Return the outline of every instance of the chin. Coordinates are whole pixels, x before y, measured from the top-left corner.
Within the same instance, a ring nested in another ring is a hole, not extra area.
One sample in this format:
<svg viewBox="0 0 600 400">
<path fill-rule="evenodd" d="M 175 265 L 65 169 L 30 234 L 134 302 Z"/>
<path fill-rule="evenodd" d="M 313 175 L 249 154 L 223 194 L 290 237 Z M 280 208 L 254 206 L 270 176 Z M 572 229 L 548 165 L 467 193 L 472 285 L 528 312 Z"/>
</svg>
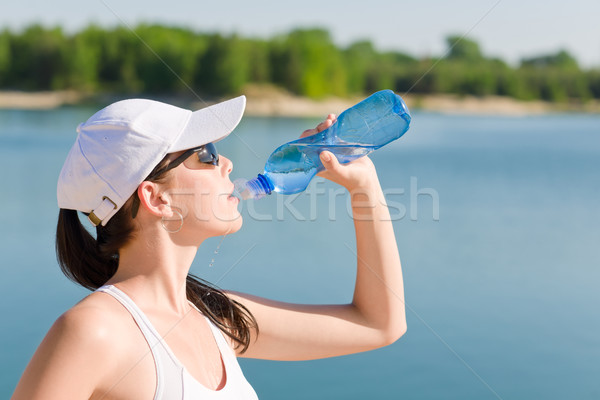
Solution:
<svg viewBox="0 0 600 400">
<path fill-rule="evenodd" d="M 221 220 L 218 226 L 215 230 L 215 236 L 220 236 L 234 233 L 238 232 L 241 228 L 243 224 L 243 219 L 241 214 L 236 214 L 238 215 L 232 217 L 227 220 Z"/>
<path fill-rule="evenodd" d="M 238 214 L 238 217 L 233 221 L 231 221 L 231 226 L 230 233 L 234 233 L 238 231 L 242 228 L 243 222 L 243 218 L 241 214 Z"/>
</svg>

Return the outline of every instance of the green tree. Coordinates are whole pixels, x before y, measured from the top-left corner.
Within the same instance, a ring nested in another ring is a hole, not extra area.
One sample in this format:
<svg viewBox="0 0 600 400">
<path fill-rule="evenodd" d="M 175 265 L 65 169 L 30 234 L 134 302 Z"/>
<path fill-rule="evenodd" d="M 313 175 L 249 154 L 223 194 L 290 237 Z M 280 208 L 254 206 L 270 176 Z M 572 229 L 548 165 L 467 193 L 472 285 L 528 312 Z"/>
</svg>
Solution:
<svg viewBox="0 0 600 400">
<path fill-rule="evenodd" d="M 264 40 L 246 40 L 245 46 L 247 49 L 248 79 L 250 82 L 261 83 L 270 82 L 272 79 L 272 69 L 270 63 L 270 58 L 271 48 L 270 43 Z"/>
<path fill-rule="evenodd" d="M 470 94 L 478 96 L 484 96 L 496 94 L 496 78 L 494 73 L 488 62 L 483 63 L 465 68 L 465 73 L 462 79 L 462 84 L 460 85 L 459 94 Z"/>
<path fill-rule="evenodd" d="M 189 90 L 185 87 L 193 85 L 193 79 L 198 53 L 203 53 L 207 46 L 207 41 L 200 37 L 196 37 L 191 31 L 185 29 L 165 27 L 156 25 L 139 25 L 135 30 L 141 41 L 136 50 L 136 73 L 143 85 L 144 91 L 153 92 L 165 92 L 174 93 Z"/>
<path fill-rule="evenodd" d="M 10 68 L 11 62 L 10 34 L 7 30 L 5 30 L 0 33 L 0 87 L 8 83 L 8 76 Z"/>
<path fill-rule="evenodd" d="M 199 91 L 219 95 L 238 93 L 247 82 L 275 83 L 301 95 L 318 98 L 328 95 L 364 94 L 389 87 L 399 92 L 468 94 L 482 96 L 498 94 L 526 100 L 541 99 L 552 101 L 585 101 L 591 98 L 600 98 L 600 74 L 599 69 L 583 71 L 573 56 L 563 49 L 555 53 L 523 59 L 518 68 L 512 68 L 501 60 L 485 58 L 475 41 L 453 35 L 447 37 L 448 55 L 441 59 L 425 58 L 419 60 L 400 52 L 378 52 L 369 41 L 359 41 L 343 49 L 338 49 L 325 29 L 300 29 L 266 40 L 242 38 L 236 35 L 226 37 L 216 34 L 196 33 L 184 28 L 141 24 L 133 31 L 120 27 L 107 29 L 92 25 L 72 35 L 65 35 L 60 28 L 46 28 L 35 24 L 16 34 L 8 30 L 0 31 L 0 87 L 27 90 L 48 90 L 70 88 L 87 91 L 123 92 L 186 93 L 189 86 Z"/>
<path fill-rule="evenodd" d="M 94 25 L 91 25 L 75 35 L 69 42 L 69 48 L 64 50 L 68 53 L 64 56 L 67 61 L 68 68 L 66 81 L 69 87 L 87 91 L 93 91 L 99 88 L 99 74 L 101 59 L 102 43 L 106 33 L 99 27 Z"/>
<path fill-rule="evenodd" d="M 560 50 L 555 54 L 543 55 L 530 58 L 526 58 L 521 60 L 521 66 L 527 67 L 531 67 L 542 68 L 551 67 L 563 69 L 574 69 L 578 71 L 579 67 L 574 57 L 564 50 Z"/>
<path fill-rule="evenodd" d="M 592 69 L 586 73 L 588 83 L 591 96 L 597 99 L 600 99 L 600 69 Z"/>
<path fill-rule="evenodd" d="M 369 64 L 366 76 L 366 92 L 371 93 L 379 90 L 388 89 L 395 89 L 397 74 L 397 64 L 395 54 L 390 52 L 375 55 L 371 60 L 373 61 Z"/>
<path fill-rule="evenodd" d="M 128 29 L 120 27 L 108 32 L 107 42 L 103 48 L 103 52 L 106 56 L 106 62 L 101 70 L 101 77 L 103 72 L 110 75 L 106 76 L 107 88 L 111 87 L 115 90 L 131 93 L 136 93 L 144 90 L 144 83 L 140 78 L 138 74 L 137 67 L 139 63 L 138 55 L 142 44 L 139 39 Z"/>
<path fill-rule="evenodd" d="M 523 59 L 517 72 L 524 80 L 530 92 L 530 98 L 538 98 L 549 101 L 560 102 L 564 102 L 573 99 L 585 101 L 593 96 L 587 77 L 580 69 L 575 59 L 568 52 L 561 50 L 554 54 L 544 55 Z"/>
<path fill-rule="evenodd" d="M 439 84 L 438 81 L 441 79 L 435 74 L 440 74 L 441 72 L 435 72 L 438 66 L 441 62 L 440 60 L 431 58 L 425 58 L 410 66 L 406 73 L 404 80 L 411 85 L 404 91 L 410 91 L 412 93 L 422 93 L 420 94 L 434 93 Z"/>
<path fill-rule="evenodd" d="M 346 71 L 347 81 L 346 85 L 348 93 L 361 94 L 368 90 L 367 85 L 368 74 L 372 67 L 376 56 L 376 52 L 371 42 L 366 40 L 353 43 L 343 52 L 344 63 Z"/>
<path fill-rule="evenodd" d="M 42 90 L 61 89 L 66 86 L 66 64 L 64 47 L 66 42 L 61 28 L 46 29 L 39 25 L 30 26 L 21 34 L 13 37 L 11 49 L 12 58 L 9 78 L 16 87 L 29 90 Z"/>
<path fill-rule="evenodd" d="M 275 72 L 275 77 L 286 87 L 296 93 L 314 98 L 319 98 L 328 94 L 341 95 L 346 95 L 346 72 L 341 52 L 332 42 L 328 32 L 322 29 L 309 29 L 307 30 L 297 30 L 293 31 L 283 39 L 278 39 L 275 46 L 274 57 L 275 62 L 279 64 L 278 68 Z"/>
<path fill-rule="evenodd" d="M 195 77 L 195 84 L 202 91 L 217 95 L 230 94 L 238 93 L 241 89 L 248 81 L 249 72 L 248 53 L 248 43 L 241 39 L 236 35 L 225 37 L 217 34 L 209 37 L 207 50 L 200 59 L 200 66 Z"/>
<path fill-rule="evenodd" d="M 456 35 L 451 35 L 446 37 L 446 42 L 448 49 L 446 58 L 449 60 L 460 60 L 470 62 L 476 62 L 482 60 L 483 56 L 478 45 L 475 41 Z"/>
<path fill-rule="evenodd" d="M 519 82 L 515 70 L 499 59 L 493 59 L 491 63 L 492 70 L 496 79 L 496 85 L 495 94 L 502 96 L 518 97 L 519 87 Z"/>
</svg>

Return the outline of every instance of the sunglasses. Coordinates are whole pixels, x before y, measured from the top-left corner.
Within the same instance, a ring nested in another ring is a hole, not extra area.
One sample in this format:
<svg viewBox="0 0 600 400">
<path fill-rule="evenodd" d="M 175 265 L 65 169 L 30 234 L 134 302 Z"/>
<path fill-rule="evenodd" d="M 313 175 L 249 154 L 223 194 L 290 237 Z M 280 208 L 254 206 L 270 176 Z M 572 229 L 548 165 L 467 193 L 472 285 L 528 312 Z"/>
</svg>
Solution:
<svg viewBox="0 0 600 400">
<path fill-rule="evenodd" d="M 216 148 L 213 143 L 210 143 L 194 148 L 188 150 L 168 164 L 165 168 L 159 170 L 155 173 L 148 177 L 147 180 L 150 180 L 156 177 L 165 173 L 170 170 L 175 168 L 185 161 L 188 158 L 195 153 L 197 156 L 199 161 L 203 163 L 212 165 L 217 166 L 219 165 L 219 156 Z"/>
<path fill-rule="evenodd" d="M 207 144 L 187 150 L 182 154 L 171 162 L 165 167 L 157 171 L 145 179 L 147 180 L 151 180 L 165 173 L 170 170 L 175 168 L 181 164 L 191 156 L 196 153 L 199 162 L 215 166 L 219 166 L 219 156 L 216 147 L 213 143 L 207 143 Z M 132 218 L 135 218 L 139 209 L 139 197 L 135 195 L 132 207 Z"/>
</svg>

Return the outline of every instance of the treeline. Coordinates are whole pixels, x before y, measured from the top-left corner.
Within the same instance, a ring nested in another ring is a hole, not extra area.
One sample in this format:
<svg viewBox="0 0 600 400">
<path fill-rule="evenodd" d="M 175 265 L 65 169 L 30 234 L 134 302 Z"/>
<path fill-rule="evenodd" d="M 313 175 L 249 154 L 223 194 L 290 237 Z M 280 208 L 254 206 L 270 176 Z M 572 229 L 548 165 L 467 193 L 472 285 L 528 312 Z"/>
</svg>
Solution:
<svg viewBox="0 0 600 400">
<path fill-rule="evenodd" d="M 123 27 L 107 28 L 92 25 L 74 34 L 67 34 L 59 28 L 47 28 L 35 25 L 16 33 L 6 30 L 0 33 L 0 88 L 22 90 L 54 90 L 73 89 L 87 92 L 152 93 L 190 93 L 190 88 L 197 93 L 219 95 L 238 93 L 247 83 L 266 83 L 278 85 L 300 95 L 316 98 L 328 95 L 341 96 L 370 93 L 383 88 L 390 88 L 400 93 L 447 93 L 463 95 L 503 95 L 525 100 L 540 99 L 551 101 L 583 101 L 600 97 L 600 69 L 583 70 L 566 51 L 522 60 L 518 67 L 512 67 L 500 59 L 486 58 L 476 42 L 453 35 L 446 38 L 448 50 L 443 58 L 417 58 L 401 52 L 380 52 L 368 41 L 356 42 L 345 48 L 336 47 L 326 29 L 300 29 L 265 40 L 229 35 L 199 33 L 188 29 L 153 25 L 139 25 L 132 31 Z"/>
</svg>

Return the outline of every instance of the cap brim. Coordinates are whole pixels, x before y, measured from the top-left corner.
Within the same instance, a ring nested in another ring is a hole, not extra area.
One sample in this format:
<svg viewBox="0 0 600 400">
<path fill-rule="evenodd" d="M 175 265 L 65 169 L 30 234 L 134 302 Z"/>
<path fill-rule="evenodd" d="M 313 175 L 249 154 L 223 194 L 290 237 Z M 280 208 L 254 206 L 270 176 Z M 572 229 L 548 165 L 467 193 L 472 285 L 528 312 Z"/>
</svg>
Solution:
<svg viewBox="0 0 600 400">
<path fill-rule="evenodd" d="M 246 103 L 246 96 L 241 96 L 192 112 L 190 119 L 177 140 L 172 145 L 167 152 L 171 153 L 188 149 L 212 142 L 215 142 L 222 139 L 230 134 L 240 122 L 244 112 Z"/>
</svg>

